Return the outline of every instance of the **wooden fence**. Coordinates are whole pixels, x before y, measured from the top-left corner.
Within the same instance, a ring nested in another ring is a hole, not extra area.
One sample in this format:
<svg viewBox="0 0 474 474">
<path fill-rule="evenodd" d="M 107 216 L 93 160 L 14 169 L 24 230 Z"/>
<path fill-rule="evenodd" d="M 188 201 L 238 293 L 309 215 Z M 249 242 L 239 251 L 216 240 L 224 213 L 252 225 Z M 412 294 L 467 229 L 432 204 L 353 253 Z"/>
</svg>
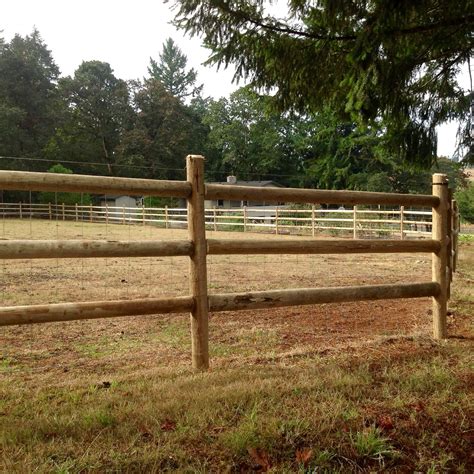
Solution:
<svg viewBox="0 0 474 474">
<path fill-rule="evenodd" d="M 0 189 L 144 195 L 186 198 L 188 205 L 187 222 L 188 240 L 122 242 L 62 240 L 0 240 L 0 259 L 30 258 L 176 256 L 190 256 L 190 296 L 157 298 L 6 307 L 0 308 L 0 325 L 7 325 L 178 312 L 191 312 L 192 365 L 200 371 L 209 367 L 208 311 L 230 311 L 325 303 L 400 298 L 433 297 L 433 335 L 439 340 L 447 336 L 446 325 L 447 305 L 450 284 L 456 263 L 459 220 L 456 205 L 449 193 L 446 175 L 433 174 L 433 195 L 421 195 L 280 188 L 264 188 L 209 184 L 204 183 L 204 161 L 202 156 L 189 155 L 187 159 L 187 181 L 161 181 L 138 179 L 0 171 Z M 357 205 L 384 205 L 432 208 L 432 238 L 424 240 L 296 240 L 280 240 L 206 239 L 205 200 L 245 200 L 271 202 L 322 203 Z M 284 254 L 410 253 L 423 252 L 432 253 L 432 282 L 326 288 L 305 288 L 208 295 L 206 256 L 215 254 Z"/>
<path fill-rule="evenodd" d="M 333 235 L 349 235 L 356 239 L 360 237 L 387 237 L 394 236 L 403 240 L 408 236 L 431 236 L 432 212 L 427 210 L 405 209 L 404 205 L 396 209 L 362 209 L 355 206 L 351 209 L 323 209 L 312 206 L 305 208 L 291 208 L 279 206 L 246 207 L 236 208 L 205 208 L 205 219 L 206 229 L 216 231 L 261 232 L 279 234 L 306 235 L 314 237 L 319 234 L 326 233 Z M 157 225 L 167 228 L 187 228 L 187 208 L 175 208 L 166 206 L 161 208 L 149 207 L 127 207 L 88 205 L 79 204 L 67 205 L 63 203 L 0 203 L 0 218 L 67 220 L 113 224 Z"/>
</svg>

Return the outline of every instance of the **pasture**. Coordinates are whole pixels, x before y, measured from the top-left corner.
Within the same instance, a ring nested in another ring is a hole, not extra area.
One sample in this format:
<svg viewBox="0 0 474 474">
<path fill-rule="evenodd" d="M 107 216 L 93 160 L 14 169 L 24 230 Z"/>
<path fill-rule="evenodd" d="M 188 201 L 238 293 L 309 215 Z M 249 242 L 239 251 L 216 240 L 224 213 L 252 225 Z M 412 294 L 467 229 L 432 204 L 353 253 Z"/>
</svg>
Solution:
<svg viewBox="0 0 474 474">
<path fill-rule="evenodd" d="M 438 472 L 449 470 L 472 472 L 473 460 L 469 453 L 473 432 L 468 420 L 472 414 L 472 376 L 468 350 L 472 342 L 474 243 L 463 242 L 450 305 L 449 338 L 445 343 L 432 341 L 431 298 L 376 301 L 210 314 L 211 371 L 197 374 L 190 369 L 189 317 L 183 314 L 130 317 L 2 328 L 0 332 L 0 423 L 1 469 L 7 472 L 169 472 L 355 472 L 376 470 Z M 188 294 L 188 257 L 151 257 L 118 259 L 8 260 L 0 263 L 0 306 L 180 295 Z M 432 277 L 429 254 L 291 255 L 208 256 L 209 293 L 288 288 L 388 283 L 427 281 Z M 0 239 L 85 239 L 134 240 L 188 238 L 185 230 L 141 226 L 60 221 L 3 219 L 0 224 Z M 236 238 L 233 233 L 207 231 L 208 238 Z M 251 239 L 256 235 L 247 232 L 238 238 Z"/>
</svg>

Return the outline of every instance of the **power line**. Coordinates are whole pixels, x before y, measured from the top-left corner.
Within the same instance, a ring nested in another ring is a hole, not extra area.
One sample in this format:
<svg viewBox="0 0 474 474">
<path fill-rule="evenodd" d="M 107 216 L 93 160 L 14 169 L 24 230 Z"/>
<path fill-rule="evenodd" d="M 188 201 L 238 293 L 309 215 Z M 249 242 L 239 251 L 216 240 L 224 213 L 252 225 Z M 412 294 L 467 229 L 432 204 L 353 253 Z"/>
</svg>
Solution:
<svg viewBox="0 0 474 474">
<path fill-rule="evenodd" d="M 49 163 L 86 165 L 95 166 L 101 166 L 119 168 L 128 168 L 148 170 L 173 171 L 185 172 L 185 167 L 181 168 L 175 168 L 151 166 L 130 165 L 122 164 L 112 164 L 100 162 L 79 161 L 69 160 L 63 160 L 28 157 L 22 157 L 0 156 L 0 159 L 6 160 L 25 161 L 45 162 Z M 239 172 L 237 176 L 256 177 L 270 177 L 293 178 L 304 178 L 308 179 L 309 177 L 303 173 L 294 174 L 272 173 L 250 172 Z M 220 171 L 209 171 L 209 174 L 216 176 L 220 176 L 227 177 L 231 173 Z"/>
<path fill-rule="evenodd" d="M 20 157 L 0 156 L 0 159 L 8 160 L 27 161 L 33 161 L 55 163 L 75 164 L 82 165 L 87 165 L 126 168 L 144 169 L 148 170 L 152 169 L 156 170 L 179 171 L 184 171 L 186 168 L 172 168 L 152 166 L 127 165 L 125 164 L 113 164 L 97 162 L 80 161 L 66 160 L 48 159 L 42 158 L 24 157 Z"/>
</svg>

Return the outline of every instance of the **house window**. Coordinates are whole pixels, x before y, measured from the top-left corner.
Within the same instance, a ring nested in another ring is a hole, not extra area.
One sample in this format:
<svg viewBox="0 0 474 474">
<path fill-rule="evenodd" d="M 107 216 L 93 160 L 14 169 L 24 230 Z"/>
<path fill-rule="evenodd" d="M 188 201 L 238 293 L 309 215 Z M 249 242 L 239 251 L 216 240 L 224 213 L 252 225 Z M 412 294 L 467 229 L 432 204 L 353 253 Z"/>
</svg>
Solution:
<svg viewBox="0 0 474 474">
<path fill-rule="evenodd" d="M 219 207 L 223 207 L 224 205 L 224 200 L 217 200 L 217 206 Z"/>
</svg>

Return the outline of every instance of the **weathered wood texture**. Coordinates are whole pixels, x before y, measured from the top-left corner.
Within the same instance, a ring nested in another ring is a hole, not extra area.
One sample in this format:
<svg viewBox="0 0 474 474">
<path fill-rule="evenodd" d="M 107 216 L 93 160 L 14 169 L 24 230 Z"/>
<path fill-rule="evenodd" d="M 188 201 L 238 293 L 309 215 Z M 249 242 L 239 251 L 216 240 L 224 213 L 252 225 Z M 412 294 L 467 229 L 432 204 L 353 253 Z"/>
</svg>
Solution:
<svg viewBox="0 0 474 474">
<path fill-rule="evenodd" d="M 184 256 L 191 256 L 193 249 L 192 242 L 185 240 L 157 241 L 113 241 L 91 240 L 10 240 L 0 241 L 0 259 L 27 259 L 50 258 L 80 258 L 113 257 Z"/>
<path fill-rule="evenodd" d="M 453 200 L 453 257 L 453 272 L 456 272 L 458 257 L 458 241 L 460 229 L 459 208 L 456 200 Z"/>
<path fill-rule="evenodd" d="M 447 236 L 447 278 L 447 298 L 449 301 L 451 294 L 451 284 L 453 272 L 452 268 L 453 266 L 453 255 L 452 257 L 453 241 L 452 224 L 453 216 L 452 205 L 453 193 L 452 189 L 448 188 L 447 199 L 447 217 L 446 222 L 447 228 L 446 232 Z"/>
<path fill-rule="evenodd" d="M 369 204 L 417 206 L 425 206 L 430 207 L 439 205 L 439 200 L 438 196 L 369 192 L 357 191 L 325 190 L 290 188 L 263 188 L 247 186 L 236 186 L 213 184 L 207 184 L 205 194 L 206 200 L 217 200 L 219 199 L 239 201 L 243 200 L 250 201 L 275 202 L 321 203 L 342 204 Z"/>
<path fill-rule="evenodd" d="M 189 296 L 184 297 L 131 300 L 100 301 L 71 303 L 51 304 L 26 306 L 0 307 L 0 326 L 66 321 L 105 318 L 124 316 L 155 314 L 191 311 L 194 303 L 193 298 Z"/>
<path fill-rule="evenodd" d="M 439 204 L 433 208 L 432 227 L 432 239 L 440 242 L 441 248 L 439 252 L 432 254 L 432 280 L 438 284 L 440 288 L 439 294 L 434 296 L 433 301 L 433 336 L 437 339 L 442 339 L 447 337 L 447 243 L 448 239 L 447 232 L 448 228 L 447 224 L 448 208 L 448 180 L 446 174 L 433 174 L 433 193 L 439 200 Z"/>
<path fill-rule="evenodd" d="M 201 156 L 189 155 L 186 160 L 187 166 L 187 179 L 191 186 L 192 192 L 188 199 L 188 235 L 194 246 L 194 251 L 190 261 L 190 289 L 195 303 L 191 315 L 192 360 L 194 368 L 198 370 L 206 370 L 209 366 L 208 331 L 207 267 L 206 258 L 207 252 L 205 222 L 204 195 L 204 158 Z"/>
<path fill-rule="evenodd" d="M 22 190 L 64 192 L 79 192 L 101 194 L 117 194 L 140 195 L 187 198 L 191 193 L 191 184 L 184 181 L 174 181 L 96 176 L 80 175 L 76 174 L 72 175 L 63 174 L 9 171 L 0 171 L 0 189 L 7 190 Z"/>
<path fill-rule="evenodd" d="M 308 288 L 284 290 L 275 290 L 228 294 L 209 295 L 209 306 L 211 312 L 261 309 L 277 307 L 290 306 L 371 300 L 426 297 L 439 295 L 440 289 L 438 283 L 420 283 L 385 285 L 321 288 Z"/>
<path fill-rule="evenodd" d="M 327 240 L 273 240 L 215 239 L 207 239 L 208 254 L 218 255 L 235 254 L 337 254 L 360 253 L 395 253 L 438 252 L 441 247 L 439 242 L 434 240 L 419 240 L 405 241 L 395 240 Z"/>
</svg>

